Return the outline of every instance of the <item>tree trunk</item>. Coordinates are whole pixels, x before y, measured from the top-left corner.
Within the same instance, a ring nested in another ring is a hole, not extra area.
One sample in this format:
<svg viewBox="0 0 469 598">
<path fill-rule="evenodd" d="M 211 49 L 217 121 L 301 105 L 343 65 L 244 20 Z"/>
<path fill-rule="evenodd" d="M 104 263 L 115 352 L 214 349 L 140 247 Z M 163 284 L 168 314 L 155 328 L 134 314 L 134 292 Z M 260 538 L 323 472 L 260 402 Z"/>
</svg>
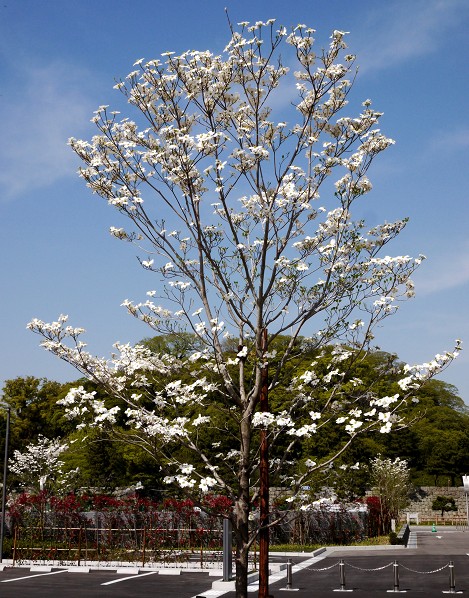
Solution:
<svg viewBox="0 0 469 598">
<path fill-rule="evenodd" d="M 248 523 L 249 519 L 249 502 L 240 497 L 236 502 L 234 515 L 235 521 L 233 528 L 236 541 L 236 575 L 235 580 L 236 598 L 248 598 L 247 586 L 248 576 L 249 535 Z"/>
<path fill-rule="evenodd" d="M 250 492 L 249 459 L 251 435 L 250 423 L 245 417 L 240 425 L 241 443 L 240 468 L 238 474 L 239 489 L 237 501 L 235 501 L 233 517 L 233 530 L 236 540 L 236 578 L 235 582 L 236 592 L 236 598 L 248 598 L 247 586 L 248 574 L 249 534 Z"/>
<path fill-rule="evenodd" d="M 267 430 L 263 428 L 260 432 L 260 452 L 259 475 L 259 483 L 260 487 L 259 494 L 260 507 L 259 552 L 259 589 L 258 598 L 270 598 L 269 589 L 269 520 L 270 505 L 269 494 L 269 456 L 268 437 Z M 261 379 L 260 410 L 263 412 L 269 412 L 268 391 L 268 366 L 266 361 L 261 370 Z M 262 350 L 263 356 L 267 350 L 267 329 L 263 328 Z"/>
</svg>

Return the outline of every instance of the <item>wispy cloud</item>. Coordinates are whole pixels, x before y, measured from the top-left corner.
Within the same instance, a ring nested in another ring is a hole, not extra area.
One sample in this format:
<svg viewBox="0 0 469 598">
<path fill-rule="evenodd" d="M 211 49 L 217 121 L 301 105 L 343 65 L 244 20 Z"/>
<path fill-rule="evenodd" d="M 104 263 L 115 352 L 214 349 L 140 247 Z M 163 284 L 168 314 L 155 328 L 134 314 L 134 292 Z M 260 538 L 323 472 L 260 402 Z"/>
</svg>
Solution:
<svg viewBox="0 0 469 598">
<path fill-rule="evenodd" d="M 380 3 L 376 10 L 370 11 L 367 24 L 363 26 L 367 33 L 363 32 L 363 41 L 355 43 L 353 49 L 358 53 L 361 72 L 365 72 L 395 67 L 407 61 L 420 56 L 438 51 L 439 44 L 448 30 L 456 23 L 460 24 L 462 20 L 469 20 L 469 5 L 466 0 L 416 0 L 412 2 L 404 1 L 396 2 Z"/>
<path fill-rule="evenodd" d="M 460 127 L 450 130 L 442 130 L 436 133 L 430 144 L 429 150 L 432 152 L 436 151 L 440 152 L 443 147 L 447 153 L 452 151 L 456 152 L 469 147 L 469 127 Z"/>
<path fill-rule="evenodd" d="M 5 200 L 16 198 L 25 192 L 29 193 L 53 183 L 64 176 L 74 175 L 74 156 L 66 145 L 67 140 L 70 136 L 80 134 L 88 124 L 94 105 L 86 91 L 86 81 L 90 81 L 90 75 L 64 64 L 56 63 L 37 67 L 29 67 L 21 69 L 21 77 L 15 78 L 15 82 L 3 88 L 1 106 L 3 115 L 2 130 L 2 143 L 0 147 L 0 199 Z"/>
<path fill-rule="evenodd" d="M 417 293 L 419 297 L 449 290 L 465 285 L 469 283 L 469 241 L 461 247 L 453 247 L 451 255 L 440 255 L 424 264 L 422 268 L 415 277 Z"/>
</svg>

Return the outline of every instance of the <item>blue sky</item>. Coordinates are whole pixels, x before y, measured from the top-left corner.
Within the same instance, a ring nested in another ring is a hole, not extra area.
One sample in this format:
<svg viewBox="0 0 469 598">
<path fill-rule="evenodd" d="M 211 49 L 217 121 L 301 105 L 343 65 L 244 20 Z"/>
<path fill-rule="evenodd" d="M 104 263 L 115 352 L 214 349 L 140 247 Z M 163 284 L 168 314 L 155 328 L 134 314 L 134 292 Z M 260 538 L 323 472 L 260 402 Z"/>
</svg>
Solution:
<svg viewBox="0 0 469 598">
<path fill-rule="evenodd" d="M 116 105 L 122 101 L 113 87 L 116 79 L 129 73 L 136 59 L 158 57 L 163 51 L 193 49 L 221 51 L 228 40 L 225 5 L 233 22 L 275 19 L 287 27 L 303 22 L 317 30 L 318 46 L 326 45 L 332 29 L 348 30 L 349 52 L 356 54 L 360 70 L 353 97 L 356 103 L 370 97 L 375 107 L 383 111 L 382 130 L 397 143 L 376 161 L 370 175 L 374 188 L 368 197 L 364 214 L 372 222 L 410 216 L 410 224 L 388 251 L 391 255 L 424 253 L 428 258 L 415 276 L 417 298 L 405 304 L 376 336 L 381 347 L 414 364 L 452 347 L 455 337 L 469 342 L 468 296 L 469 290 L 468 184 L 469 127 L 468 114 L 469 73 L 468 52 L 469 1 L 465 0 L 339 0 L 251 1 L 182 0 L 178 2 L 105 0 L 2 0 L 0 7 L 0 223 L 1 337 L 0 381 L 30 375 L 65 381 L 77 378 L 75 371 L 38 347 L 38 338 L 24 328 L 33 316 L 49 321 L 67 312 L 73 325 L 86 327 L 90 352 L 108 356 L 115 341 L 134 343 L 151 333 L 144 325 L 130 318 L 120 305 L 124 299 L 141 300 L 154 285 L 151 273 L 141 270 L 132 247 L 110 237 L 108 229 L 116 217 L 108 207 L 89 192 L 76 174 L 78 164 L 65 141 L 71 136 L 87 139 L 96 132 L 89 119 L 99 104 Z M 442 378 L 456 386 L 469 405 L 468 358 L 464 352 Z"/>
</svg>

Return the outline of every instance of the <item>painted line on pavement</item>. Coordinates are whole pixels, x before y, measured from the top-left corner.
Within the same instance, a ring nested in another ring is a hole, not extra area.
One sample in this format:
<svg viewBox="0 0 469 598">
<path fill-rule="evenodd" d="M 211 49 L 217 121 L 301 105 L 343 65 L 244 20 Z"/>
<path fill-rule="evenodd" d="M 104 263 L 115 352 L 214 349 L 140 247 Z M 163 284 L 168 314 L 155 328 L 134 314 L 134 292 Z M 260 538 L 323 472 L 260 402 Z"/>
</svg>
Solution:
<svg viewBox="0 0 469 598">
<path fill-rule="evenodd" d="M 61 573 L 65 573 L 69 572 L 66 569 L 62 570 L 53 572 L 45 573 L 20 577 L 18 578 L 1 580 L 2 583 L 6 583 L 16 581 L 21 581 L 27 579 L 36 578 L 36 577 L 52 575 Z"/>
<path fill-rule="evenodd" d="M 149 572 L 137 575 L 133 575 L 128 577 L 121 578 L 103 583 L 101 585 L 103 586 L 110 585 L 124 581 L 132 579 L 133 580 L 141 578 L 145 576 L 156 574 L 159 572 L 157 571 L 153 571 Z"/>
</svg>

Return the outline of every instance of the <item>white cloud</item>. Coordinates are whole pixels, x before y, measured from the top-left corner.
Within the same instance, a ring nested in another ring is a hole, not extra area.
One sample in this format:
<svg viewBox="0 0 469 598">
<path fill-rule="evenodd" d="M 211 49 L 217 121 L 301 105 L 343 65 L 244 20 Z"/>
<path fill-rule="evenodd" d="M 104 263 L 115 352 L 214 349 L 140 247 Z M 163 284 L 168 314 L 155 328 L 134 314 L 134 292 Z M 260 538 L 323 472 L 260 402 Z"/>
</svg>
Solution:
<svg viewBox="0 0 469 598">
<path fill-rule="evenodd" d="M 445 291 L 459 287 L 469 283 L 469 242 L 461 247 L 453 247 L 450 255 L 440 255 L 436 258 L 424 263 L 421 270 L 415 276 L 415 284 L 418 297 Z"/>
<path fill-rule="evenodd" d="M 353 43 L 353 51 L 357 53 L 361 72 L 394 67 L 414 58 L 438 51 L 440 42 L 449 28 L 469 18 L 469 6 L 466 0 L 415 0 L 413 1 L 381 3 L 375 11 L 370 12 L 368 21 L 363 27 L 369 29 L 367 33 L 363 32 L 364 42 Z"/>
<path fill-rule="evenodd" d="M 453 151 L 458 151 L 469 147 L 469 128 L 459 127 L 457 129 L 449 130 L 444 130 L 437 133 L 431 143 L 431 150 L 439 152 L 444 148 L 446 152 Z"/>
<path fill-rule="evenodd" d="M 26 192 L 30 193 L 39 188 L 47 186 L 65 176 L 75 176 L 76 164 L 73 153 L 66 145 L 69 136 L 80 134 L 88 124 L 94 108 L 93 102 L 87 96 L 85 90 L 90 80 L 90 75 L 73 67 L 59 63 L 20 69 L 20 76 L 3 89 L 2 106 L 3 115 L 2 130 L 2 143 L 0 147 L 0 162 L 2 166 L 0 174 L 0 196 L 4 199 L 13 199 Z"/>
</svg>

